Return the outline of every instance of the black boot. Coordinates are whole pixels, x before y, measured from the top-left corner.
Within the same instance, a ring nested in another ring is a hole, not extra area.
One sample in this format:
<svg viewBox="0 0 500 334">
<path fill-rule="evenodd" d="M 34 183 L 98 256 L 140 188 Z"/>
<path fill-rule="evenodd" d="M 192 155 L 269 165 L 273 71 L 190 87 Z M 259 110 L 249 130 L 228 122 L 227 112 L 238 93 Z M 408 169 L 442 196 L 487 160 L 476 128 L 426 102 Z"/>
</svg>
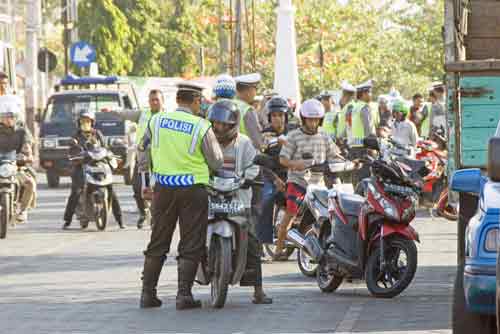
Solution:
<svg viewBox="0 0 500 334">
<path fill-rule="evenodd" d="M 202 308 L 202 304 L 200 300 L 195 300 L 193 296 L 191 291 L 194 281 L 196 275 L 197 267 L 197 263 L 189 260 L 183 259 L 178 259 L 178 291 L 176 299 L 176 309 L 180 310 L 198 308 Z"/>
<path fill-rule="evenodd" d="M 63 223 L 62 229 L 65 230 L 69 228 L 71 224 L 71 220 L 65 220 L 64 225 Z"/>
<path fill-rule="evenodd" d="M 123 222 L 122 218 L 120 217 L 118 218 L 117 219 L 117 224 L 118 224 L 120 229 L 126 229 L 126 225 Z"/>
<path fill-rule="evenodd" d="M 144 266 L 142 280 L 143 281 L 142 292 L 140 302 L 140 308 L 147 308 L 160 307 L 162 304 L 161 300 L 157 297 L 157 289 L 156 289 L 161 271 L 166 257 L 151 257 L 145 256 Z"/>
</svg>

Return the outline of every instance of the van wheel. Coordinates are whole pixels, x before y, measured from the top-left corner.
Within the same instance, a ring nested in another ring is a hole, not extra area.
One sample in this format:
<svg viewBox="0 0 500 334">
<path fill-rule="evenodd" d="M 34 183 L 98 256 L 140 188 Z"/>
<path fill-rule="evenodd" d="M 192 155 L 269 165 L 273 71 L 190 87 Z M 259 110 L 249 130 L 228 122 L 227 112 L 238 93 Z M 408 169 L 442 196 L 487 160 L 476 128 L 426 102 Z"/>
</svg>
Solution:
<svg viewBox="0 0 500 334">
<path fill-rule="evenodd" d="M 47 170 L 46 174 L 48 186 L 50 188 L 58 188 L 60 183 L 60 177 L 56 172 L 55 170 L 50 169 L 48 170 Z"/>
<path fill-rule="evenodd" d="M 494 316 L 473 313 L 467 310 L 466 306 L 463 283 L 463 279 L 464 269 L 462 265 L 457 269 L 457 273 L 454 284 L 452 315 L 452 326 L 453 334 L 466 334 L 470 333 L 485 334 L 496 334 L 496 321 Z"/>
</svg>

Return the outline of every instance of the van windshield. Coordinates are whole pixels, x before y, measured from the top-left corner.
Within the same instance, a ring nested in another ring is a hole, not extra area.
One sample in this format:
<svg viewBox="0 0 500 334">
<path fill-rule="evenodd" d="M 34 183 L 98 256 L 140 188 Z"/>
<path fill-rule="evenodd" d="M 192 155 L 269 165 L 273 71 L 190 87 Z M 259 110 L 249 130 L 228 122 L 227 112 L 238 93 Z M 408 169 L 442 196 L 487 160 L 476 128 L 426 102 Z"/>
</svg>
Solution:
<svg viewBox="0 0 500 334">
<path fill-rule="evenodd" d="M 52 98 L 49 102 L 44 118 L 44 123 L 61 123 L 76 122 L 79 112 L 89 110 L 95 113 L 113 110 L 120 110 L 120 102 L 119 95 L 115 94 L 110 94 L 108 95 L 96 95 L 60 96 Z"/>
</svg>

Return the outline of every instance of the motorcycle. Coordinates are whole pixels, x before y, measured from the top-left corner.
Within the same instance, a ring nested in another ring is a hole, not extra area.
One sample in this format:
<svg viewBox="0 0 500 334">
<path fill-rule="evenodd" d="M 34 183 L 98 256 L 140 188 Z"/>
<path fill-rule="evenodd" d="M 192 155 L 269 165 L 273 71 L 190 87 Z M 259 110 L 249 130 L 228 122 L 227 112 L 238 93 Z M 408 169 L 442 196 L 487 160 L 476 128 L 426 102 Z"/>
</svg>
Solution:
<svg viewBox="0 0 500 334">
<path fill-rule="evenodd" d="M 9 223 L 14 222 L 14 215 L 16 211 L 16 204 L 19 190 L 19 186 L 16 178 L 18 169 L 16 164 L 17 160 L 15 151 L 0 154 L 0 239 L 6 238 Z"/>
<path fill-rule="evenodd" d="M 366 181 L 366 196 L 347 194 L 333 189 L 327 193 L 328 209 L 330 219 L 322 219 L 318 239 L 322 251 L 317 272 L 317 280 L 320 290 L 324 292 L 333 292 L 339 287 L 345 278 L 364 279 L 368 289 L 373 296 L 384 298 L 393 298 L 406 289 L 413 279 L 417 266 L 417 249 L 414 242 L 419 242 L 419 235 L 410 225 L 415 217 L 420 188 L 408 175 L 412 169 L 386 153 L 380 154 L 381 149 L 377 138 L 365 139 L 365 146 L 380 153 L 377 158 L 369 158 L 364 162 L 369 164 L 372 176 Z"/>
<path fill-rule="evenodd" d="M 204 285 L 211 285 L 211 305 L 216 308 L 222 308 L 225 304 L 229 285 L 233 285 L 240 282 L 245 272 L 247 257 L 250 212 L 237 197 L 238 190 L 246 187 L 263 185 L 259 182 L 247 180 L 241 176 L 225 171 L 220 171 L 212 177 L 208 186 L 209 200 L 209 221 L 207 235 L 206 255 L 201 261 L 197 271 L 197 283 Z"/>
<path fill-rule="evenodd" d="M 108 188 L 113 183 L 113 178 L 112 171 L 118 167 L 117 159 L 112 152 L 103 147 L 89 144 L 79 155 L 68 158 L 71 161 L 83 161 L 84 184 L 80 199 L 80 204 L 82 211 L 79 217 L 81 227 L 84 229 L 88 227 L 89 222 L 95 222 L 97 229 L 101 231 L 105 230 L 111 208 L 111 198 Z"/>
</svg>

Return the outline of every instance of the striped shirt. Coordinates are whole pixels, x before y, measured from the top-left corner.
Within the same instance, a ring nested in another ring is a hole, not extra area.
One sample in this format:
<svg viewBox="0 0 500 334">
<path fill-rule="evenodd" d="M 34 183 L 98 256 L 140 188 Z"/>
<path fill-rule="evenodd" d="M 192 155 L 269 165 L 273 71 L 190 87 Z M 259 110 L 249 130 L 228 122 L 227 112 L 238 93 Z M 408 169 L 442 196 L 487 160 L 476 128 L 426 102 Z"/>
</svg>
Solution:
<svg viewBox="0 0 500 334">
<path fill-rule="evenodd" d="M 289 160 L 303 160 L 304 153 L 311 154 L 315 163 L 321 163 L 335 159 L 339 151 L 332 139 L 326 134 L 322 132 L 312 135 L 306 133 L 300 128 L 289 132 L 287 139 L 287 144 L 283 146 L 279 156 Z M 323 179 L 323 174 L 311 173 L 306 171 L 302 172 L 288 170 L 288 182 L 292 182 L 306 188 L 308 184 L 319 184 Z"/>
</svg>

